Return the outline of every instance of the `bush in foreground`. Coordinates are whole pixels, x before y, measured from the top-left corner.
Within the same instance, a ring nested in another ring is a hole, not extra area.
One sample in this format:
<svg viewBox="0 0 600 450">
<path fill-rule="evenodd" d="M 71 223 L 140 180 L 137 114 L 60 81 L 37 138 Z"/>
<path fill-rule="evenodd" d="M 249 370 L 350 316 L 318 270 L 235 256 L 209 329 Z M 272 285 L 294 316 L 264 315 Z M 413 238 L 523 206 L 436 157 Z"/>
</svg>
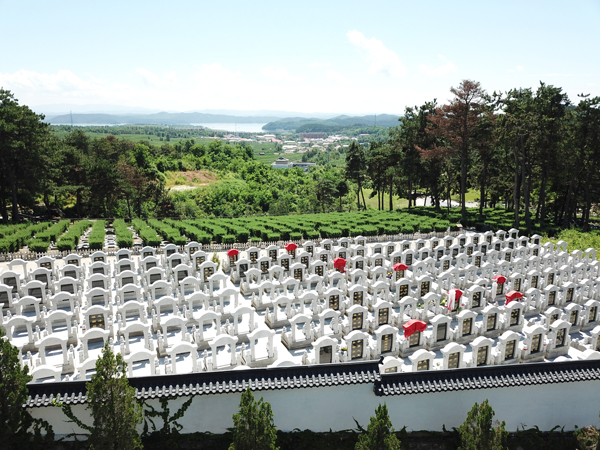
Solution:
<svg viewBox="0 0 600 450">
<path fill-rule="evenodd" d="M 495 413 L 487 399 L 480 404 L 475 403 L 468 415 L 466 421 L 457 429 L 460 436 L 461 444 L 458 450 L 503 450 L 507 448 L 505 445 L 508 437 L 508 433 L 505 429 L 505 422 L 498 423 L 496 420 L 496 427 L 493 427 L 492 419 Z"/>
<path fill-rule="evenodd" d="M 276 446 L 277 431 L 273 423 L 273 416 L 270 404 L 263 401 L 262 396 L 259 401 L 255 401 L 252 393 L 249 388 L 241 396 L 239 413 L 233 415 L 234 426 L 232 430 L 233 434 L 233 441 L 228 450 L 277 450 L 280 448 Z"/>
<path fill-rule="evenodd" d="M 87 393 L 87 407 L 93 420 L 93 425 L 87 425 L 76 417 L 68 404 L 54 403 L 61 408 L 69 420 L 87 432 L 88 442 L 96 450 L 110 450 L 114 449 L 125 450 L 135 450 L 141 448 L 141 439 L 137 431 L 137 424 L 142 423 L 142 410 L 135 397 L 135 388 L 131 387 L 126 376 L 127 364 L 120 353 L 114 354 L 108 341 L 104 346 L 102 353 L 96 362 L 96 372 L 86 385 Z"/>
<path fill-rule="evenodd" d="M 355 447 L 355 450 L 401 450 L 401 443 L 394 433 L 394 429 L 390 420 L 386 404 L 379 405 L 375 411 L 375 417 L 371 417 L 366 432 L 360 435 Z"/>
</svg>

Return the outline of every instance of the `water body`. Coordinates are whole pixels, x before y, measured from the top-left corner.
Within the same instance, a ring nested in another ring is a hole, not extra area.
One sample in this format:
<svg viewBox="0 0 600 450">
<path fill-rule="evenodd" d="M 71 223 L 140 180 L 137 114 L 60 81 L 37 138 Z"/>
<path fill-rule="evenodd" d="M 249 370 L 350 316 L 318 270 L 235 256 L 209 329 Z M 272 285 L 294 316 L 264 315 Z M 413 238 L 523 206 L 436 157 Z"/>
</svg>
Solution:
<svg viewBox="0 0 600 450">
<path fill-rule="evenodd" d="M 238 132 L 261 133 L 265 131 L 261 128 L 267 123 L 201 123 L 193 123 L 189 125 L 200 126 L 211 129 L 216 130 L 226 131 L 233 132 Z"/>
<path fill-rule="evenodd" d="M 86 126 L 93 127 L 104 127 L 121 126 L 130 125 L 128 124 L 109 124 L 89 123 L 74 123 L 73 126 L 76 127 L 82 127 Z M 71 125 L 70 121 L 69 123 L 50 123 L 53 125 Z"/>
</svg>

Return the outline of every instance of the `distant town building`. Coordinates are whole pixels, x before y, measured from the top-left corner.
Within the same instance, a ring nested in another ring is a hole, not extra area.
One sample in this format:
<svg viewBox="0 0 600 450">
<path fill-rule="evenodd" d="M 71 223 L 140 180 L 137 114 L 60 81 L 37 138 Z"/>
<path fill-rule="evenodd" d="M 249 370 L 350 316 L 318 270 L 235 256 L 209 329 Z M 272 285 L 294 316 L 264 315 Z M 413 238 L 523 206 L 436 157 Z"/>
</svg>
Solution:
<svg viewBox="0 0 600 450">
<path fill-rule="evenodd" d="M 300 137 L 302 138 L 311 139 L 322 139 L 326 137 L 326 133 L 300 133 Z"/>
<path fill-rule="evenodd" d="M 289 159 L 282 157 L 280 157 L 277 159 L 271 164 L 273 168 L 282 169 L 287 169 L 289 166 Z"/>
<path fill-rule="evenodd" d="M 271 164 L 273 168 L 280 169 L 286 169 L 291 168 L 298 167 L 306 171 L 312 166 L 316 166 L 316 163 L 309 162 L 293 161 L 289 161 L 289 159 L 282 157 L 280 157 Z"/>
</svg>

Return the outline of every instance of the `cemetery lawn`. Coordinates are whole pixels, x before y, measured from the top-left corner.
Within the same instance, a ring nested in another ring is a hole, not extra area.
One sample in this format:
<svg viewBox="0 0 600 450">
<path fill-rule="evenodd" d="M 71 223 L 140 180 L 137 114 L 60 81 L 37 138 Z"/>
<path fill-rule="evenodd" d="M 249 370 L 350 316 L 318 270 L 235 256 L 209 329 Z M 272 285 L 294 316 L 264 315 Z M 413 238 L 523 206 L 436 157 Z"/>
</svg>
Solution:
<svg viewBox="0 0 600 450">
<path fill-rule="evenodd" d="M 567 250 L 569 253 L 575 250 L 585 251 L 589 248 L 593 248 L 600 251 L 600 231 L 596 230 L 593 230 L 589 232 L 582 232 L 575 229 L 561 230 L 556 237 L 549 237 L 545 234 L 542 239 L 542 245 L 547 242 L 551 242 L 556 243 L 561 240 L 562 240 L 568 243 Z"/>
</svg>

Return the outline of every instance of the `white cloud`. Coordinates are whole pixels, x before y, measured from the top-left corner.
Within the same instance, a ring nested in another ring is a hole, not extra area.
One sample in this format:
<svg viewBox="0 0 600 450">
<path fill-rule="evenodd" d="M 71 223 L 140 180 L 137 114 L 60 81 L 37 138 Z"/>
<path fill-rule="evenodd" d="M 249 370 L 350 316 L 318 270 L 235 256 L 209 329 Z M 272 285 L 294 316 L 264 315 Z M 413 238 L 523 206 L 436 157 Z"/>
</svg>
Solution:
<svg viewBox="0 0 600 450">
<path fill-rule="evenodd" d="M 302 78 L 297 76 L 292 76 L 288 71 L 288 70 L 282 67 L 270 66 L 260 69 L 260 72 L 267 77 L 275 81 L 281 81 L 298 82 L 302 81 Z"/>
<path fill-rule="evenodd" d="M 516 70 L 520 72 L 521 71 L 523 70 L 523 66 L 519 66 L 521 65 L 517 66 Z"/>
<path fill-rule="evenodd" d="M 345 84 L 349 84 L 350 80 L 340 73 L 332 69 L 330 69 L 326 71 L 327 78 L 334 81 Z"/>
<path fill-rule="evenodd" d="M 26 70 L 20 70 L 13 73 L 0 73 L 0 86 L 13 92 L 22 104 L 62 103 L 66 101 L 72 101 L 76 103 L 83 101 L 103 101 L 115 99 L 128 100 L 132 97 L 132 92 L 129 86 L 119 83 L 110 83 L 106 80 L 100 79 L 92 76 L 82 77 L 68 70 L 60 70 L 55 73 L 42 73 Z"/>
<path fill-rule="evenodd" d="M 511 73 L 522 72 L 524 69 L 524 67 L 520 65 L 519 65 L 514 69 L 509 69 L 510 74 Z"/>
<path fill-rule="evenodd" d="M 92 89 L 101 85 L 97 80 L 85 81 L 80 78 L 68 70 L 61 70 L 54 74 L 48 74 L 25 70 L 20 70 L 12 74 L 0 74 L 0 84 L 10 89 L 19 90 L 56 92 L 75 89 Z"/>
<path fill-rule="evenodd" d="M 442 77 L 447 74 L 452 72 L 456 72 L 457 70 L 456 66 L 452 62 L 447 60 L 447 58 L 442 55 L 437 56 L 445 63 L 439 66 L 429 65 L 423 64 L 418 66 L 419 72 L 428 76 L 433 77 Z"/>
<path fill-rule="evenodd" d="M 319 62 L 313 62 L 308 65 L 311 67 L 316 67 L 320 68 L 325 67 L 330 67 L 330 62 L 323 62 L 325 63 Z"/>
<path fill-rule="evenodd" d="M 209 109 L 272 110 L 289 110 L 303 112 L 334 112 L 356 114 L 379 113 L 401 113 L 405 104 L 417 104 L 422 102 L 422 95 L 412 88 L 397 86 L 396 80 L 392 78 L 373 84 L 354 84 L 351 96 L 347 91 L 352 78 L 346 71 L 329 67 L 318 69 L 315 77 L 294 84 L 292 90 L 289 83 L 277 83 L 257 71 L 238 72 L 216 62 L 189 67 L 187 71 L 180 69 L 173 73 L 152 76 L 150 71 L 141 73 L 133 68 L 125 68 L 112 79 L 101 79 L 88 74 L 65 70 L 49 73 L 22 71 L 11 73 L 0 73 L 0 87 L 11 90 L 20 103 L 29 106 L 58 104 L 81 105 L 109 105 L 181 111 Z M 427 98 L 442 98 L 440 92 L 427 93 Z M 173 84 L 161 88 L 155 85 L 173 80 Z M 445 84 L 441 93 L 448 91 Z M 144 76 L 151 82 L 146 82 Z"/>
<path fill-rule="evenodd" d="M 379 39 L 373 38 L 367 39 L 364 34 L 356 30 L 352 30 L 346 34 L 352 44 L 363 50 L 365 60 L 370 63 L 368 72 L 371 74 L 383 73 L 393 77 L 406 75 L 407 71 L 406 68 L 395 52 L 387 48 Z"/>
<path fill-rule="evenodd" d="M 178 81 L 174 71 L 167 73 L 161 77 L 143 68 L 137 68 L 136 71 L 141 76 L 146 85 L 162 88 L 177 85 Z"/>
</svg>

